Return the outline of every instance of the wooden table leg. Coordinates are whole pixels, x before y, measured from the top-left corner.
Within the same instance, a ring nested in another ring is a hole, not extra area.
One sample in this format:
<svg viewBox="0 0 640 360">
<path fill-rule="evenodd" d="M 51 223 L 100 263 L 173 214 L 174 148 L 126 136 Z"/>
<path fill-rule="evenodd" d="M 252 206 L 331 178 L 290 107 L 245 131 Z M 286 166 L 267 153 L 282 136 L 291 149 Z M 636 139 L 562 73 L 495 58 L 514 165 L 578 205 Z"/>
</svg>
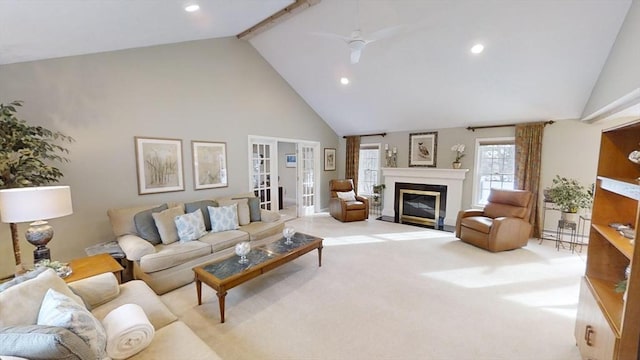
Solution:
<svg viewBox="0 0 640 360">
<path fill-rule="evenodd" d="M 201 280 L 198 279 L 196 275 L 195 283 L 196 283 L 197 298 L 198 300 L 198 305 L 200 305 L 202 304 L 201 297 L 202 284 Z"/>
<path fill-rule="evenodd" d="M 227 292 L 223 290 L 219 290 L 218 289 L 217 294 L 219 301 L 221 323 L 225 323 L 225 297 L 227 293 Z"/>
<path fill-rule="evenodd" d="M 318 253 L 319 267 L 321 267 L 322 254 L 322 250 L 323 248 L 321 245 L 318 249 Z"/>
</svg>

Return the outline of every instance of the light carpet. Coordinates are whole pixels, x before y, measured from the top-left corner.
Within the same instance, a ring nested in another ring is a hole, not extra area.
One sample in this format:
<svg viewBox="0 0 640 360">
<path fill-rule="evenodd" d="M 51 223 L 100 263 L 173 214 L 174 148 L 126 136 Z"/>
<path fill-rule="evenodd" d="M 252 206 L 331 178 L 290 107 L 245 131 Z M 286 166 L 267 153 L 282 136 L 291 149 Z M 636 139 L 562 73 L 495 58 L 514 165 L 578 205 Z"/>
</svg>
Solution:
<svg viewBox="0 0 640 360">
<path fill-rule="evenodd" d="M 226 323 L 221 324 L 215 291 L 203 284 L 203 306 L 197 306 L 196 291 L 193 283 L 162 296 L 162 300 L 189 326 L 224 359 L 552 359 L 565 360 L 580 359 L 573 334 L 580 280 L 585 268 L 584 259 L 566 250 L 557 251 L 552 242 L 539 243 L 532 239 L 526 248 L 500 253 L 491 253 L 462 242 L 449 233 L 374 220 L 345 224 L 338 222 L 325 213 L 287 222 L 297 230 L 325 238 L 322 267 L 318 267 L 318 257 L 315 251 L 229 291 L 226 300 Z"/>
</svg>

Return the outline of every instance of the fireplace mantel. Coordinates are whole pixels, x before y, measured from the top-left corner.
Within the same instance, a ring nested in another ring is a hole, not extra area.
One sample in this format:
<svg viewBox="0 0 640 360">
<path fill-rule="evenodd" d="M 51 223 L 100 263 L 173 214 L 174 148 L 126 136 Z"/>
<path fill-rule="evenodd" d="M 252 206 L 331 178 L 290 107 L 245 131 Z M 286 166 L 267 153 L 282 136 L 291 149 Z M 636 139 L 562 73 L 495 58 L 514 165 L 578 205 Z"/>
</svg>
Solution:
<svg viewBox="0 0 640 360">
<path fill-rule="evenodd" d="M 383 195 L 383 199 L 384 207 L 381 215 L 395 217 L 394 206 L 394 191 L 396 182 L 441 185 L 447 185 L 447 207 L 446 216 L 444 222 L 446 225 L 455 226 L 456 217 L 462 206 L 462 197 L 463 185 L 468 169 L 423 168 L 411 167 L 413 168 L 381 168 L 384 179 L 385 189 Z"/>
</svg>

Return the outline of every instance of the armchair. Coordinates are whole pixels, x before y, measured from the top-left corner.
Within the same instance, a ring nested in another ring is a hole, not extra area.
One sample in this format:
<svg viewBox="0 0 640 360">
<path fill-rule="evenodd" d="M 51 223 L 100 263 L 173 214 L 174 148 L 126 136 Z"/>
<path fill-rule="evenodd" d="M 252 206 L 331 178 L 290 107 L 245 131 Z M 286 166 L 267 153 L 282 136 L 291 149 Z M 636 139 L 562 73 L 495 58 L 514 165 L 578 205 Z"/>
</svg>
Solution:
<svg viewBox="0 0 640 360">
<path fill-rule="evenodd" d="M 487 204 L 483 210 L 464 210 L 459 212 L 456 223 L 456 235 L 463 241 L 481 248 L 494 252 L 516 249 L 527 245 L 533 227 L 529 222 L 529 218 L 532 208 L 533 197 L 531 192 L 522 190 L 507 190 L 491 189 Z"/>
<path fill-rule="evenodd" d="M 350 179 L 343 179 L 339 180 L 335 179 L 330 181 L 330 188 L 331 194 L 329 204 L 330 213 L 332 217 L 343 222 L 367 220 L 369 215 L 369 203 L 366 197 L 356 195 L 353 193 L 351 198 L 342 194 L 339 195 L 346 198 L 343 199 L 340 198 L 338 193 L 346 193 L 354 191 L 353 181 Z"/>
</svg>

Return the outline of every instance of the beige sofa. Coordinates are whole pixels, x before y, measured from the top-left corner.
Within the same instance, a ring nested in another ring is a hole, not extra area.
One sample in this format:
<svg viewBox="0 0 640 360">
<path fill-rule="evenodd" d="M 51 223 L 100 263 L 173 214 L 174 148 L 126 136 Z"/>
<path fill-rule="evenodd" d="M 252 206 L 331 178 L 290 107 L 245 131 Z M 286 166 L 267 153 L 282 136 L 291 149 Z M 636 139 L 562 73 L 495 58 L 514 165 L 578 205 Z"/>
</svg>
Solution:
<svg viewBox="0 0 640 360">
<path fill-rule="evenodd" d="M 231 203 L 238 203 L 239 219 L 246 218 L 245 221 L 240 220 L 239 229 L 216 232 L 208 232 L 196 241 L 154 244 L 142 238 L 134 220 L 136 214 L 159 207 L 155 205 L 113 209 L 107 211 L 115 235 L 119 244 L 129 261 L 133 262 L 133 275 L 135 279 L 143 280 L 158 294 L 162 294 L 194 281 L 194 275 L 192 268 L 222 257 L 232 255 L 234 246 L 239 242 L 259 240 L 269 236 L 281 233 L 284 227 L 284 222 L 280 217 L 279 213 L 254 207 L 254 210 L 259 212 L 260 221 L 248 221 L 249 215 L 253 219 L 258 214 L 248 213 L 252 209 L 242 203 L 244 202 L 255 204 L 257 200 L 253 194 L 249 193 L 208 200 L 213 201 L 220 205 L 227 205 Z M 167 208 L 180 207 L 187 210 L 198 202 L 168 203 Z"/>
<path fill-rule="evenodd" d="M 50 288 L 66 296 L 83 308 L 91 310 L 91 314 L 102 324 L 105 317 L 113 310 L 125 304 L 135 304 L 140 306 L 154 329 L 150 344 L 141 351 L 127 358 L 136 360 L 149 359 L 220 359 L 220 357 L 185 324 L 178 319 L 149 287 L 143 281 L 132 281 L 119 285 L 113 273 L 106 273 L 67 284 L 50 269 L 42 269 L 13 280 L 11 284 L 3 284 L 0 288 L 0 356 L 14 356 L 33 360 L 44 359 L 96 359 L 97 355 L 77 332 L 77 328 L 70 328 L 58 326 L 38 325 L 40 308 L 46 293 Z M 87 319 L 86 315 L 73 315 L 73 319 Z"/>
</svg>

